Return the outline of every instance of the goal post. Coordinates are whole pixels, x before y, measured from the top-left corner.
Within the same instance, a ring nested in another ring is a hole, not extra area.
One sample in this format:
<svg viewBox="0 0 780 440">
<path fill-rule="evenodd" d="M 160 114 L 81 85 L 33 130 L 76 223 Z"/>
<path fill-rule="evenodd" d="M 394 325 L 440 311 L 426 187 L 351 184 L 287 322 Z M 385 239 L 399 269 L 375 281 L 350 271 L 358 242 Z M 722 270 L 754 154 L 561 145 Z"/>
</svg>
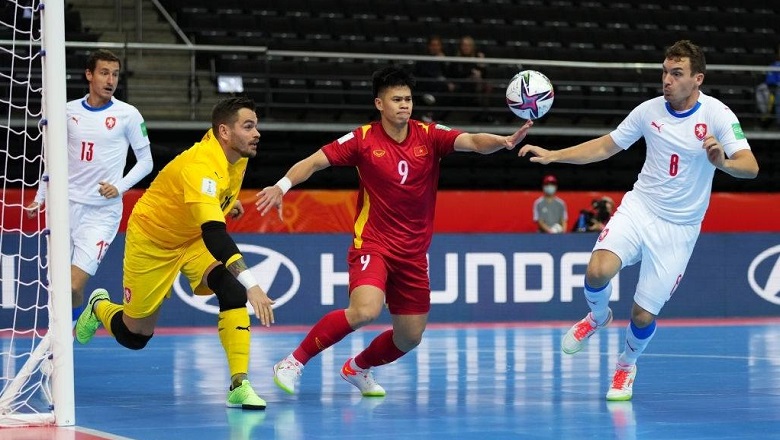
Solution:
<svg viewBox="0 0 780 440">
<path fill-rule="evenodd" d="M 64 16 L 64 1 L 40 1 L 4 0 L 0 23 L 1 57 L 11 63 L 0 67 L 0 133 L 4 138 L 0 144 L 0 172 L 3 176 L 0 199 L 0 354 L 0 427 L 34 425 L 75 425 L 75 415 L 72 322 L 70 283 L 70 255 L 66 115 L 66 70 Z M 44 214 L 46 221 L 25 219 L 24 207 L 33 201 L 32 194 L 40 181 L 44 162 L 48 178 L 42 183 L 47 186 Z"/>
<path fill-rule="evenodd" d="M 41 4 L 42 24 L 42 48 L 43 84 L 42 97 L 44 112 L 44 154 L 49 176 L 47 195 L 48 210 L 47 227 L 50 231 L 48 252 L 49 256 L 50 298 L 49 330 L 53 334 L 51 339 L 53 372 L 52 383 L 53 410 L 56 424 L 62 426 L 75 424 L 74 375 L 70 265 L 70 240 L 68 182 L 68 155 L 65 107 L 67 98 L 64 16 L 64 2 L 55 0 Z"/>
</svg>

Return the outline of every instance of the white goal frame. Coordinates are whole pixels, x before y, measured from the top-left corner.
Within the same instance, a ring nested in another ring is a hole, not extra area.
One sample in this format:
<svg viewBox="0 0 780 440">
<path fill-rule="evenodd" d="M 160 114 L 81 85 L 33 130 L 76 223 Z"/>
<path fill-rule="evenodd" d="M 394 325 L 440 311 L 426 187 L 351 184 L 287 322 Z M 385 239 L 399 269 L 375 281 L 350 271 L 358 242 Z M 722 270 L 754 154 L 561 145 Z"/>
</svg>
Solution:
<svg viewBox="0 0 780 440">
<path fill-rule="evenodd" d="M 75 423 L 74 373 L 70 267 L 70 253 L 66 113 L 66 71 L 64 13 L 64 1 L 53 0 L 48 2 L 40 1 L 43 80 L 43 119 L 40 123 L 43 134 L 43 156 L 49 176 L 46 203 L 47 227 L 49 231 L 47 251 L 48 266 L 49 322 L 46 334 L 0 397 L 0 427 L 34 425 L 46 425 L 69 426 Z M 52 372 L 46 380 L 51 380 L 51 411 L 37 414 L 6 414 L 4 403 L 12 400 L 17 392 L 42 361 L 49 365 L 41 365 L 41 370 Z"/>
</svg>

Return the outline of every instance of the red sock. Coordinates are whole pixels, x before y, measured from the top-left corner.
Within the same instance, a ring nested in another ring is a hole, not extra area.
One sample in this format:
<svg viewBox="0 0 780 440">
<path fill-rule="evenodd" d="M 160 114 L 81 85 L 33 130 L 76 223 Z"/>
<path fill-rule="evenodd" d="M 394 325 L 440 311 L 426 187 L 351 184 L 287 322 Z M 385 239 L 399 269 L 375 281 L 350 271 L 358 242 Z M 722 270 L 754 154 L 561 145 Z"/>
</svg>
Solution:
<svg viewBox="0 0 780 440">
<path fill-rule="evenodd" d="M 342 309 L 331 312 L 322 317 L 312 328 L 300 344 L 298 348 L 293 352 L 293 356 L 302 364 L 306 364 L 310 359 L 318 354 L 322 351 L 338 342 L 347 335 L 354 331 L 350 326 L 347 320 L 345 310 Z"/>
<path fill-rule="evenodd" d="M 355 362 L 357 366 L 363 369 L 382 365 L 390 363 L 396 360 L 407 353 L 400 350 L 393 341 L 393 330 L 391 329 L 382 333 L 373 340 L 368 347 L 355 357 Z"/>
</svg>

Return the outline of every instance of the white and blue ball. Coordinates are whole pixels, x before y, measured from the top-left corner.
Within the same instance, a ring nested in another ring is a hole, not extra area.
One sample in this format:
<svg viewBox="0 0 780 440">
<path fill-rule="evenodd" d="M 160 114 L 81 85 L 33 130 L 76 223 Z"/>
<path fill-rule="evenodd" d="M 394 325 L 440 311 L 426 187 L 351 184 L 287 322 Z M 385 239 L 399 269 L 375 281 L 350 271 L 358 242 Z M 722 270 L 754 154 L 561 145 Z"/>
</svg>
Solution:
<svg viewBox="0 0 780 440">
<path fill-rule="evenodd" d="M 553 86 L 548 78 L 543 74 L 534 70 L 524 70 L 515 75 L 508 84 L 506 91 L 506 96 L 507 104 L 512 112 L 522 119 L 538 119 L 545 115 L 551 108 L 554 100 L 554 91 Z"/>
</svg>

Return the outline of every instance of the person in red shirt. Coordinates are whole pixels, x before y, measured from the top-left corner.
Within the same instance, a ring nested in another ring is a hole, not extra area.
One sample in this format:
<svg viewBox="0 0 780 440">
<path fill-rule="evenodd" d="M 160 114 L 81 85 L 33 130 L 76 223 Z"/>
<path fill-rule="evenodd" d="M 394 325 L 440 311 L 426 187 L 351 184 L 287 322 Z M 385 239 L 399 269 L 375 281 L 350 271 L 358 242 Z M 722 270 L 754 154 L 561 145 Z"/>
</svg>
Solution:
<svg viewBox="0 0 780 440">
<path fill-rule="evenodd" d="M 393 362 L 417 346 L 426 327 L 430 303 L 430 287 L 426 254 L 432 239 L 434 212 L 441 159 L 454 151 L 488 154 L 503 149 L 512 149 L 524 139 L 533 122 L 528 121 L 512 135 L 502 136 L 485 133 L 470 134 L 439 124 L 411 120 L 413 107 L 412 90 L 416 82 L 411 74 L 396 66 L 388 66 L 373 73 L 374 103 L 382 120 L 364 125 L 328 144 L 291 167 L 282 180 L 258 193 L 257 209 L 263 216 L 275 207 L 281 216 L 282 197 L 291 187 L 305 181 L 315 172 L 331 166 L 355 166 L 359 172 L 360 182 L 352 245 L 348 252 L 350 298 L 348 308 L 329 312 L 317 322 L 294 351 L 274 366 L 274 382 L 286 392 L 293 394 L 305 364 L 313 357 L 357 329 L 376 320 L 386 303 L 392 318 L 392 328 L 380 334 L 361 353 L 347 360 L 341 370 L 341 376 L 360 390 L 363 396 L 384 397 L 385 391 L 373 378 L 371 368 Z"/>
</svg>

